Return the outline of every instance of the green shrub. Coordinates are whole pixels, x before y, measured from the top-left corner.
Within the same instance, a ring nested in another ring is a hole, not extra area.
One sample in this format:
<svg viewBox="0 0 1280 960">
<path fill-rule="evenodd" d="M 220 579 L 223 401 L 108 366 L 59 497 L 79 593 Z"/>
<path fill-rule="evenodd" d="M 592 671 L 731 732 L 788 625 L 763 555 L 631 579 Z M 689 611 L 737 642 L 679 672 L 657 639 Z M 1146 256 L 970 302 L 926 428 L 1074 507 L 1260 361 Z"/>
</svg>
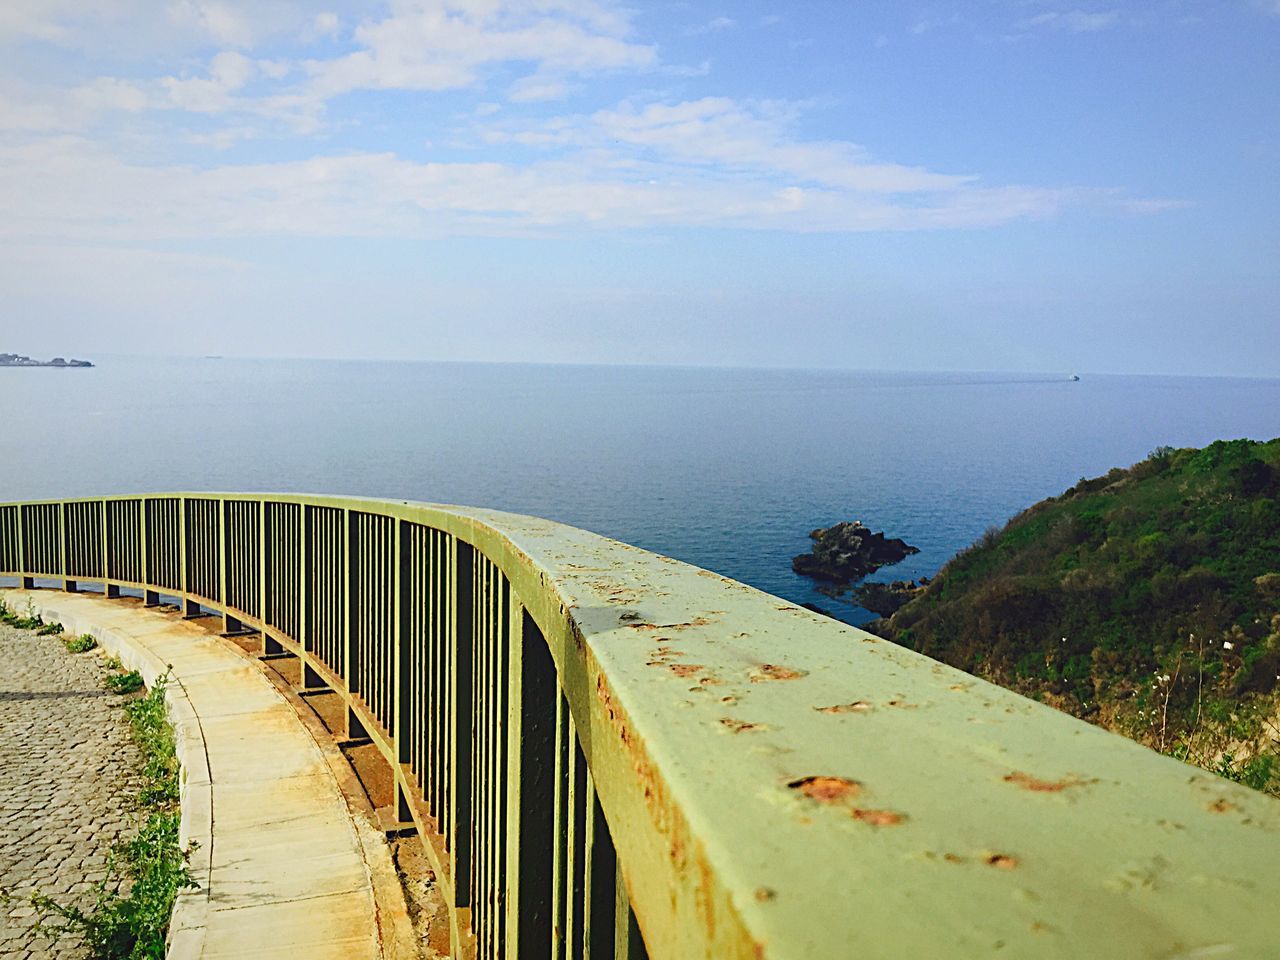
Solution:
<svg viewBox="0 0 1280 960">
<path fill-rule="evenodd" d="M 103 682 L 105 687 L 111 692 L 122 695 L 133 693 L 141 689 L 144 685 L 143 679 L 137 670 L 109 675 Z"/>
<path fill-rule="evenodd" d="M 91 635 L 86 633 L 73 638 L 68 638 L 64 640 L 64 645 L 70 653 L 77 654 L 90 651 L 97 647 L 97 640 Z"/>
</svg>

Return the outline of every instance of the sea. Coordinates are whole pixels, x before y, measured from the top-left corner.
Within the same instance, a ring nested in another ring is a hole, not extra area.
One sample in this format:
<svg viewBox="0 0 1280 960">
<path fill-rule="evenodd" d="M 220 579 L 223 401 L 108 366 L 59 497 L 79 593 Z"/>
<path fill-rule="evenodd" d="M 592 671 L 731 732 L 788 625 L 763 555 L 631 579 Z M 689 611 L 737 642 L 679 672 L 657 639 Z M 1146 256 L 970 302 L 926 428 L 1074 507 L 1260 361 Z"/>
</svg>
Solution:
<svg viewBox="0 0 1280 960">
<path fill-rule="evenodd" d="M 1085 477 L 1137 462 L 1158 446 L 1201 446 L 1216 439 L 1280 437 L 1280 379 L 1049 374 L 877 372 L 873 371 L 190 358 L 102 357 L 92 370 L 0 369 L 0 501 L 186 490 L 309 492 L 398 498 L 495 508 L 556 519 L 708 568 L 797 603 L 812 602 L 853 624 L 873 616 L 846 599 L 833 599 L 791 570 L 791 557 L 808 549 L 810 530 L 853 518 L 918 547 L 920 552 L 872 577 L 882 581 L 930 576 L 988 528 Z"/>
</svg>

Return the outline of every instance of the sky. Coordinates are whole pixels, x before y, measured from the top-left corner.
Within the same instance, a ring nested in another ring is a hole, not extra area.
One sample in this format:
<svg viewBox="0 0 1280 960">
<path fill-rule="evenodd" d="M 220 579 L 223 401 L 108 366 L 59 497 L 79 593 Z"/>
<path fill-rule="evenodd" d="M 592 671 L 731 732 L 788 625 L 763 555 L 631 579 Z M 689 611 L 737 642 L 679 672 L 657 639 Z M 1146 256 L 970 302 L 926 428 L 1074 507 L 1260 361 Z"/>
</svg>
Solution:
<svg viewBox="0 0 1280 960">
<path fill-rule="evenodd" d="M 1280 0 L 1000 0 L 615 3 L 610 0 L 393 0 L 389 3 L 208 0 L 4 0 L 0 5 L 0 348 L 34 355 L 116 353 L 809 367 L 1280 376 Z"/>
</svg>

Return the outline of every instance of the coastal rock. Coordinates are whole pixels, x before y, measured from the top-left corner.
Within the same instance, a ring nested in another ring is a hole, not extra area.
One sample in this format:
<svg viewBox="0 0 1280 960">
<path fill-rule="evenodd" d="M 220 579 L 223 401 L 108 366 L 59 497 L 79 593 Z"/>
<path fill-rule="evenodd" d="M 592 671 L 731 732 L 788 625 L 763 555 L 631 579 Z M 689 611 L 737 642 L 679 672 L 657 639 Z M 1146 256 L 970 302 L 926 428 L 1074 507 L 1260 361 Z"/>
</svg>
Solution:
<svg viewBox="0 0 1280 960">
<path fill-rule="evenodd" d="M 0 367 L 43 367 L 66 368 L 88 368 L 93 367 L 92 363 L 85 360 L 56 357 L 49 361 L 40 361 L 24 355 L 13 353 L 0 353 Z"/>
<path fill-rule="evenodd" d="M 853 599 L 861 607 L 884 618 L 890 617 L 908 602 L 923 593 L 929 582 L 928 577 L 923 577 L 918 580 L 894 581 L 888 584 L 880 583 L 868 583 L 857 586 L 853 591 Z"/>
<path fill-rule="evenodd" d="M 857 520 L 811 531 L 810 536 L 815 542 L 811 552 L 793 557 L 792 565 L 796 573 L 838 584 L 847 584 L 864 577 L 882 567 L 900 562 L 905 557 L 920 551 L 900 539 L 888 539 L 883 532 L 874 532 Z"/>
</svg>

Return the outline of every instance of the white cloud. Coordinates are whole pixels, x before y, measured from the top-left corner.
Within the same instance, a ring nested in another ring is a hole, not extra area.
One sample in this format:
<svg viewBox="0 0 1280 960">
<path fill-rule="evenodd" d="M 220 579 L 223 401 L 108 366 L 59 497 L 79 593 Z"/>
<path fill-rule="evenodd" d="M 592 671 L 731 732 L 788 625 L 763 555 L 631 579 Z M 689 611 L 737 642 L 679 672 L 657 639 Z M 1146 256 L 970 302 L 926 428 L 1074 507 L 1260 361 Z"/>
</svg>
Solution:
<svg viewBox="0 0 1280 960">
<path fill-rule="evenodd" d="M 705 35 L 719 32 L 735 27 L 737 22 L 729 17 L 719 16 L 707 22 L 685 28 L 682 32 L 684 36 L 692 36 Z"/>
<path fill-rule="evenodd" d="M 185 78 L 167 77 L 160 82 L 167 92 L 170 104 L 180 109 L 201 113 L 222 113 L 236 108 L 238 104 L 234 94 L 258 75 L 259 66 L 246 55 L 231 51 L 224 51 L 211 59 L 208 78 Z"/>
<path fill-rule="evenodd" d="M 508 91 L 508 99 L 518 103 L 556 100 L 564 98 L 570 92 L 570 86 L 563 78 L 542 76 L 536 74 L 522 78 L 511 85 Z"/>
<path fill-rule="evenodd" d="M 149 98 L 143 89 L 134 83 L 116 78 L 100 77 L 89 83 L 79 86 L 72 91 L 72 96 L 79 105 L 90 111 L 117 110 L 129 112 L 138 112 L 147 108 L 149 104 Z"/>
<path fill-rule="evenodd" d="M 619 144 L 655 160 L 702 167 L 717 175 L 736 172 L 848 191 L 885 194 L 953 190 L 976 179 L 972 176 L 940 174 L 920 168 L 874 161 L 857 145 L 840 141 L 798 141 L 790 137 L 787 130 L 797 111 L 793 105 L 776 102 L 750 103 L 720 97 L 675 103 L 652 103 L 639 108 L 627 105 L 586 116 L 563 117 L 535 125 L 498 126 L 482 132 L 489 142 L 512 142 L 532 146 L 569 146 L 598 149 Z"/>
<path fill-rule="evenodd" d="M 330 11 L 318 13 L 313 20 L 309 37 L 318 37 L 337 38 L 341 28 L 341 21 L 336 13 Z"/>
<path fill-rule="evenodd" d="M 1119 20 L 1119 11 L 1110 11 L 1093 13 L 1076 10 L 1063 12 L 1049 11 L 1020 21 L 1018 25 L 1021 29 L 1048 28 L 1063 30 L 1074 33 L 1096 32 L 1116 25 Z"/>
<path fill-rule="evenodd" d="M 192 26 L 220 45 L 240 47 L 249 47 L 255 40 L 254 25 L 248 13 L 228 4 L 206 0 L 178 0 L 167 9 L 168 16 L 177 23 Z"/>
<path fill-rule="evenodd" d="M 1182 205 L 1176 200 L 1129 198 L 1120 193 L 1014 185 L 983 185 L 977 178 L 876 161 L 853 144 L 836 141 L 798 141 L 787 134 L 794 106 L 708 99 L 679 103 L 626 106 L 585 116 L 562 117 L 537 127 L 491 127 L 488 140 L 545 149 L 530 161 L 418 162 L 392 153 L 364 152 L 287 162 L 196 166 L 126 163 L 98 144 L 72 137 L 51 137 L 0 150 L 0 238 L 41 242 L 149 243 L 182 238 L 276 236 L 347 237 L 415 237 L 469 234 L 528 235 L 562 230 L 714 227 L 799 232 L 899 231 L 974 228 L 1054 215 L 1065 207 L 1092 204 L 1147 215 Z M 235 85 L 251 69 L 242 62 L 225 58 L 207 81 Z"/>
<path fill-rule="evenodd" d="M 511 62 L 535 64 L 541 74 L 559 76 L 648 67 L 656 63 L 656 48 L 628 41 L 629 20 L 607 4 L 588 0 L 396 0 L 389 18 L 362 23 L 354 35 L 358 49 L 338 58 L 308 61 L 306 67 L 312 77 L 312 95 L 325 99 L 360 88 L 440 91 L 468 87 L 478 82 L 483 68 Z"/>
</svg>

